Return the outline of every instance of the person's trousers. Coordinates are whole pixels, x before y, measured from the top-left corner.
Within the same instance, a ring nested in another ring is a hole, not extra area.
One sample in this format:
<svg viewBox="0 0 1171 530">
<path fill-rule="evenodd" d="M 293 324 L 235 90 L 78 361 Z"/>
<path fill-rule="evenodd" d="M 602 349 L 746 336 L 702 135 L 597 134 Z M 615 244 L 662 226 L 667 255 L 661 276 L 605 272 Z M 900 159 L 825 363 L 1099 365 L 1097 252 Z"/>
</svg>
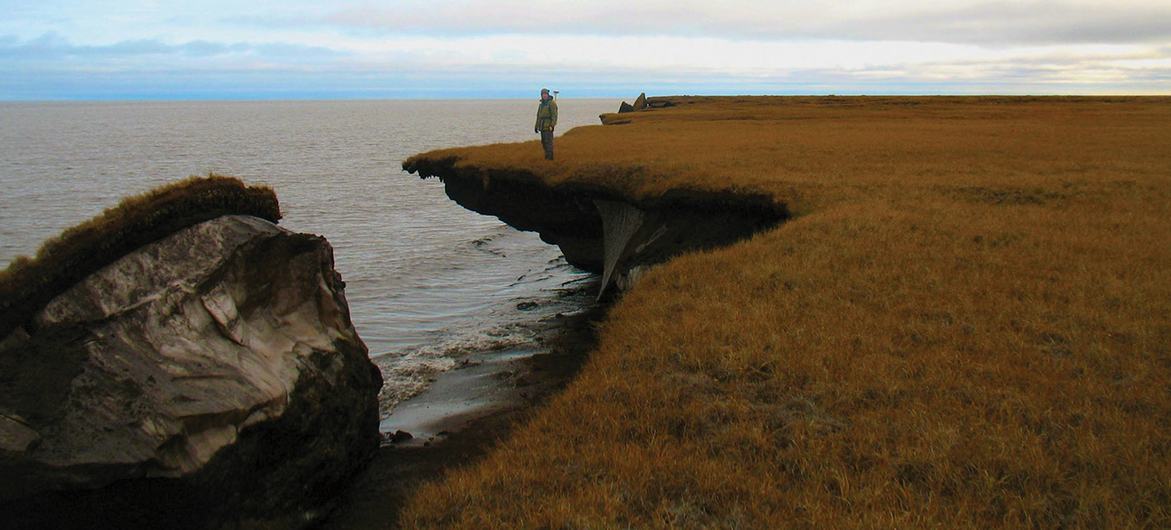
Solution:
<svg viewBox="0 0 1171 530">
<path fill-rule="evenodd" d="M 554 156 L 553 146 L 554 132 L 550 130 L 543 130 L 540 132 L 542 145 L 544 149 L 545 157 L 548 160 L 553 160 Z"/>
</svg>

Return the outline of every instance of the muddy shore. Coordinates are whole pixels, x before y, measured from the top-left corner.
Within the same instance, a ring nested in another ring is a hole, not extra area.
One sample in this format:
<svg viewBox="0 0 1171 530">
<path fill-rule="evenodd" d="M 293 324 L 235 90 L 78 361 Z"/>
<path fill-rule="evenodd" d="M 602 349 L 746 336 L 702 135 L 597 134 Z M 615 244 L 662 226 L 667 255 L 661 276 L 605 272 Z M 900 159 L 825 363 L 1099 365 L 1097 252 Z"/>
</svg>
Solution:
<svg viewBox="0 0 1171 530">
<path fill-rule="evenodd" d="M 339 498 L 336 509 L 316 528 L 332 530 L 351 529 L 398 528 L 401 509 L 413 493 L 421 486 L 442 477 L 447 470 L 460 468 L 475 462 L 509 437 L 514 427 L 523 423 L 551 396 L 562 390 L 580 369 L 595 344 L 595 326 L 604 317 L 608 304 L 603 302 L 584 308 L 578 312 L 545 319 L 535 324 L 537 335 L 535 352 L 520 351 L 509 355 L 486 354 L 483 358 L 469 357 L 458 367 L 440 375 L 427 391 L 400 404 L 384 422 L 409 427 L 412 438 L 394 441 L 394 431 L 386 433 L 386 440 L 371 463 Z"/>
</svg>

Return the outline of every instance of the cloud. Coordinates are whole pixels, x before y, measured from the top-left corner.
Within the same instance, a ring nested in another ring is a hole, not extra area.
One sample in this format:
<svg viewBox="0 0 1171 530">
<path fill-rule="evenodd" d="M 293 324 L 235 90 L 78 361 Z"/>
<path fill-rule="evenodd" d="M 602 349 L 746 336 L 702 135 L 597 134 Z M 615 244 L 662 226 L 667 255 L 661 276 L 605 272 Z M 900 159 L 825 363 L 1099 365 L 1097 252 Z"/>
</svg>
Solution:
<svg viewBox="0 0 1171 530">
<path fill-rule="evenodd" d="M 88 60 L 119 59 L 149 56 L 178 56 L 196 58 L 203 58 L 235 54 L 251 54 L 272 58 L 330 58 L 343 56 L 348 53 L 324 47 L 282 43 L 221 43 L 202 40 L 194 40 L 176 44 L 169 44 L 157 39 L 142 39 L 126 40 L 104 45 L 77 45 L 55 33 L 47 33 L 39 37 L 22 42 L 14 36 L 0 36 L 0 59 L 17 60 L 25 62 L 76 59 Z"/>
<path fill-rule="evenodd" d="M 624 96 L 627 92 L 812 93 L 1013 93 L 1166 92 L 1171 69 L 1171 4 L 1161 1 L 1123 0 L 1114 4 L 1081 0 L 958 1 L 928 4 L 906 0 L 860 0 L 830 4 L 808 0 L 773 2 L 673 0 L 642 0 L 638 3 L 498 0 L 402 0 L 381 6 L 258 2 L 245 5 L 220 1 L 216 10 L 174 4 L 152 9 L 79 6 L 68 25 L 27 12 L 19 21 L 0 21 L 0 98 L 70 97 L 84 93 L 133 96 L 139 89 L 182 97 L 221 93 L 234 98 L 251 95 L 376 95 L 529 95 L 532 85 L 553 84 L 570 92 Z"/>
<path fill-rule="evenodd" d="M 1084 1 L 968 1 L 926 4 L 904 0 L 839 2 L 830 4 L 813 0 L 785 2 L 718 2 L 687 0 L 645 0 L 635 3 L 601 0 L 585 3 L 562 0 L 525 1 L 511 0 L 403 0 L 389 8 L 364 5 L 344 7 L 323 14 L 299 17 L 279 16 L 236 20 L 288 27 L 319 25 L 356 30 L 454 35 L 512 34 L 549 35 L 663 35 L 716 37 L 730 39 L 821 39 L 867 41 L 913 41 L 987 45 L 1148 42 L 1171 39 L 1171 4 L 1164 2 L 1131 1 L 1089 3 Z"/>
<path fill-rule="evenodd" d="M 334 59 L 312 62 L 295 57 L 259 59 L 248 54 L 229 53 L 196 58 L 177 53 L 164 62 L 153 56 L 86 59 L 81 65 L 55 60 L 38 65 L 36 71 L 0 67 L 0 99 L 103 97 L 240 98 L 451 97 L 528 97 L 534 86 L 555 86 L 568 95 L 621 96 L 644 90 L 650 93 L 865 93 L 870 94 L 971 93 L 1166 93 L 1166 80 L 1171 78 L 1171 55 L 1125 46 L 1067 49 L 1000 50 L 992 55 L 972 47 L 945 45 L 927 48 L 905 43 L 810 42 L 784 43 L 653 37 L 559 37 L 491 36 L 457 39 L 393 38 Z M 632 48 L 656 59 L 650 62 L 628 54 L 619 60 L 614 56 Z M 576 53 L 573 61 L 554 59 Z"/>
</svg>

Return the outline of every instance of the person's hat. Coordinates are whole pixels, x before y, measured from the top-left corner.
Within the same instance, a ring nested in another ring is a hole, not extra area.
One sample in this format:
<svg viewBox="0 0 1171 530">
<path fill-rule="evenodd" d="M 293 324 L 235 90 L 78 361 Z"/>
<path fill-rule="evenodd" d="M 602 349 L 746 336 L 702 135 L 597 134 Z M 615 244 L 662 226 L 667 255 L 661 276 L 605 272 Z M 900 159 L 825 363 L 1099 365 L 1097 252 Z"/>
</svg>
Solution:
<svg viewBox="0 0 1171 530">
<path fill-rule="evenodd" d="M 545 88 L 542 88 L 541 91 L 542 94 L 546 94 L 549 93 L 549 89 Z"/>
</svg>

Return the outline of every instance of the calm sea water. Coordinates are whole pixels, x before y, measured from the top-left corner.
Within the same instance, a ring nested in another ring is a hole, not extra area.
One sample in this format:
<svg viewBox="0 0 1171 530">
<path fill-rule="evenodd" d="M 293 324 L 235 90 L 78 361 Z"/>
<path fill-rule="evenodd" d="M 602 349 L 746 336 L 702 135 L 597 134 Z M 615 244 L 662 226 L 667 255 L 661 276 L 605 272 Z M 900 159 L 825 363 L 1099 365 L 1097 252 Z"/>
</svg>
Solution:
<svg viewBox="0 0 1171 530">
<path fill-rule="evenodd" d="M 443 147 L 536 139 L 531 131 L 536 105 L 534 101 L 160 102 L 0 104 L 0 266 L 21 254 L 32 254 L 43 240 L 101 212 L 122 198 L 189 175 L 217 172 L 275 188 L 285 216 L 280 225 L 292 230 L 324 235 L 335 248 L 336 265 L 348 285 L 346 291 L 356 328 L 385 371 L 388 389 L 401 398 L 419 391 L 434 372 L 451 367 L 459 355 L 523 344 L 530 339 L 524 323 L 580 306 L 587 297 L 566 295 L 588 275 L 567 265 L 556 248 L 540 242 L 536 234 L 516 232 L 495 219 L 468 212 L 446 198 L 438 180 L 421 180 L 400 170 L 401 161 L 413 153 Z M 559 130 L 598 123 L 597 114 L 617 109 L 617 100 L 561 100 Z"/>
</svg>

